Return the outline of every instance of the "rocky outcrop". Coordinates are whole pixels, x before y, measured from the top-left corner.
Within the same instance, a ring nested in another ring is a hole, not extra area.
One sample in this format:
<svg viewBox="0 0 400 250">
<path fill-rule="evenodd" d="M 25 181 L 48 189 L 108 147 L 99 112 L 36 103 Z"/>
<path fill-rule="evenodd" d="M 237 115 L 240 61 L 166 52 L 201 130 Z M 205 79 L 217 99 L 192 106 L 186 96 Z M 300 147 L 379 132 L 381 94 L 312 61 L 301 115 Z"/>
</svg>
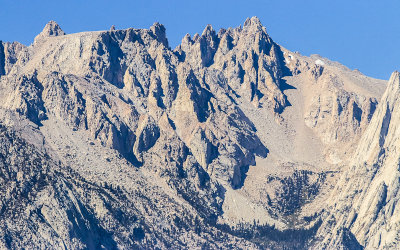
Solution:
<svg viewBox="0 0 400 250">
<path fill-rule="evenodd" d="M 209 24 L 200 35 L 186 35 L 174 51 L 169 47 L 165 27 L 157 22 L 148 29 L 107 30 L 66 35 L 57 23 L 50 21 L 29 47 L 14 43 L 0 43 L 0 153 L 0 248 L 199 248 L 229 248 L 388 247 L 397 246 L 397 170 L 397 110 L 398 74 L 393 75 L 389 89 L 380 102 L 382 83 L 323 58 L 307 57 L 286 50 L 272 40 L 258 18 L 254 17 L 246 20 L 243 26 L 215 31 Z M 341 170 L 350 163 L 352 167 L 341 176 Z"/>
<path fill-rule="evenodd" d="M 227 29 L 229 30 L 222 29 L 217 35 L 210 24 L 206 27 L 201 36 L 197 36 L 192 39 L 189 35 L 185 36 L 177 50 L 183 60 L 196 69 L 203 67 L 216 69 L 224 73 L 231 88 L 243 95 L 256 106 L 260 105 L 264 103 L 276 112 L 280 113 L 288 104 L 282 89 L 284 82 L 282 77 L 289 73 L 282 62 L 282 53 L 278 45 L 273 42 L 257 17 L 246 20 L 243 28 Z"/>
<path fill-rule="evenodd" d="M 331 209 L 326 220 L 331 222 L 321 228 L 321 234 L 326 235 L 323 242 L 324 246 L 332 246 L 334 239 L 331 235 L 341 228 L 345 228 L 360 245 L 366 248 L 397 248 L 399 243 L 396 239 L 399 237 L 398 218 L 396 212 L 399 202 L 397 195 L 399 188 L 399 153 L 397 148 L 400 142 L 399 131 L 400 115 L 399 117 L 400 73 L 394 72 L 391 77 L 387 88 L 368 127 L 362 137 L 348 169 L 343 175 L 332 195 L 337 197 L 330 202 Z M 330 234 L 326 234 L 326 230 L 329 230 Z"/>
<path fill-rule="evenodd" d="M 8 42 L 4 43 L 0 40 L 0 76 L 8 74 L 11 70 L 12 66 L 16 63 L 20 52 L 26 48 L 25 46 L 17 42 L 10 43 Z"/>
<path fill-rule="evenodd" d="M 385 85 L 378 85 L 365 88 L 365 86 L 369 86 L 371 79 L 360 74 L 354 75 L 354 72 L 344 67 L 337 68 L 337 63 L 332 62 L 325 58 L 315 55 L 310 58 L 305 58 L 298 54 L 285 51 L 285 59 L 289 69 L 293 72 L 294 78 L 303 83 L 300 87 L 302 90 L 304 101 L 303 115 L 306 126 L 312 129 L 318 136 L 325 146 L 324 153 L 328 162 L 335 164 L 345 161 L 347 157 L 353 153 L 359 139 L 369 124 L 374 113 L 380 97 L 383 94 Z"/>
<path fill-rule="evenodd" d="M 199 127 L 192 135 L 192 138 L 190 138 L 190 142 L 189 147 L 191 150 L 194 156 L 201 166 L 206 169 L 207 167 L 218 154 L 217 149 L 207 138 L 204 131 Z"/>
<path fill-rule="evenodd" d="M 35 37 L 34 42 L 34 44 L 40 43 L 43 40 L 49 37 L 61 36 L 65 35 L 65 33 L 58 24 L 54 21 L 51 21 L 47 23 L 41 33 Z"/>
<path fill-rule="evenodd" d="M 133 152 L 137 159 L 142 159 L 142 152 L 148 151 L 156 142 L 160 135 L 160 130 L 159 128 L 153 119 L 149 116 L 145 115 L 144 117 L 140 119 L 142 121 L 139 121 L 140 125 L 138 127 L 137 132 L 136 130 L 137 139 L 133 148 Z"/>
<path fill-rule="evenodd" d="M 26 117 L 33 122 L 40 125 L 41 120 L 46 119 L 46 111 L 44 107 L 44 103 L 42 99 L 43 86 L 37 79 L 36 75 L 24 75 L 12 79 L 15 80 L 15 85 L 11 87 L 13 93 L 7 93 L 9 94 L 5 102 L 3 103 L 7 109 L 14 110 L 19 114 Z"/>
<path fill-rule="evenodd" d="M 376 108 L 377 100 L 373 98 L 366 98 L 362 96 L 339 89 L 339 90 L 326 93 L 316 96 L 311 101 L 311 105 L 308 112 L 305 116 L 305 121 L 308 126 L 312 128 L 316 128 L 319 132 L 323 141 L 328 144 L 338 142 L 351 141 L 355 135 L 360 135 L 369 123 Z"/>
</svg>

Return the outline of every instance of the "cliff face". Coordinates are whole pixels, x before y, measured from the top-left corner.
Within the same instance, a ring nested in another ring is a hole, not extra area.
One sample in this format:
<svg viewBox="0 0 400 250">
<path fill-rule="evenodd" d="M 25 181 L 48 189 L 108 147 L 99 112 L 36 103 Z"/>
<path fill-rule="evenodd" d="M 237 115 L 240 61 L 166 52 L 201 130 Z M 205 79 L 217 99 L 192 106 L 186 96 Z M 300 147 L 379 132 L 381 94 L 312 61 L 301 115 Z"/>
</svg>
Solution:
<svg viewBox="0 0 400 250">
<path fill-rule="evenodd" d="M 4 43 L 5 42 L 0 41 L 0 76 L 5 75 L 9 73 L 12 67 L 16 62 L 18 57 L 19 52 L 23 50 L 25 46 L 17 42 L 9 43 L 8 42 Z"/>
<path fill-rule="evenodd" d="M 363 246 L 367 248 L 391 248 L 395 249 L 399 247 L 399 199 L 398 195 L 399 187 L 399 165 L 400 161 L 398 145 L 400 145 L 399 117 L 400 77 L 399 72 L 394 72 L 391 77 L 387 88 L 381 99 L 370 124 L 364 133 L 352 158 L 349 167 L 343 174 L 331 197 L 336 197 L 329 204 L 331 209 L 327 221 L 333 222 L 335 226 L 330 231 L 330 236 L 325 236 L 324 242 L 330 247 L 338 240 L 332 237 L 336 231 L 347 230 Z M 325 227 L 321 227 L 321 235 L 325 234 Z"/>
<path fill-rule="evenodd" d="M 6 195 L 2 204 L 0 218 L 4 222 L 0 242 L 5 248 L 26 247 L 106 248 L 205 247 L 293 248 L 312 246 L 327 241 L 322 239 L 331 228 L 320 220 L 337 212 L 324 212 L 332 200 L 327 200 L 336 181 L 341 178 L 337 188 L 347 185 L 341 179 L 349 174 L 346 166 L 358 163 L 350 155 L 369 155 L 362 146 L 375 139 L 368 137 L 382 110 L 387 94 L 378 102 L 386 85 L 382 82 L 352 71 L 339 64 L 317 56 L 305 57 L 287 50 L 275 43 L 257 18 L 245 20 L 243 27 L 224 29 L 217 32 L 209 24 L 200 35 L 186 35 L 174 51 L 169 46 L 164 26 L 156 23 L 148 29 L 134 29 L 87 32 L 67 35 L 55 21 L 49 22 L 31 46 L 26 47 L 17 43 L 0 43 L 0 110 L 2 127 L 2 180 L 0 187 Z M 365 246 L 373 243 L 370 234 L 354 227 L 334 239 L 343 245 L 343 237 L 353 237 L 353 243 Z M 388 197 L 391 186 L 379 184 L 379 205 Z M 370 164 L 384 166 L 381 162 Z M 342 225 L 339 219 L 335 225 Z"/>
</svg>

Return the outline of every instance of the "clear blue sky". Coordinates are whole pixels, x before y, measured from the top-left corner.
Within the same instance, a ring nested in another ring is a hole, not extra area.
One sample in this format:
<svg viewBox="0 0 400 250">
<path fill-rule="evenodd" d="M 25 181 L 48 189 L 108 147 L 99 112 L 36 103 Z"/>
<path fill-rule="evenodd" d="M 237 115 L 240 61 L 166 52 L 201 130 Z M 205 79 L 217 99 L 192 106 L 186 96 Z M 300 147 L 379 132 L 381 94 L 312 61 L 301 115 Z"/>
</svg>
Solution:
<svg viewBox="0 0 400 250">
<path fill-rule="evenodd" d="M 353 69 L 357 68 L 366 75 L 387 80 L 393 70 L 400 70 L 400 0 L 293 0 L 289 1 L 281 0 L 248 0 L 244 1 L 210 0 L 195 1 L 187 0 L 156 1 L 152 0 L 141 1 L 73 0 L 68 1 L 46 0 L 0 0 L 0 40 L 7 41 L 18 41 L 29 45 L 49 20 L 57 21 L 66 33 L 73 33 L 83 31 L 108 29 L 114 24 L 118 28 L 147 28 L 156 21 L 165 25 L 171 47 L 178 45 L 185 34 L 201 33 L 207 24 L 212 24 L 215 29 L 223 27 L 235 27 L 243 23 L 246 17 L 258 16 L 271 36 L 276 42 L 293 51 L 298 51 L 304 55 L 319 54 L 341 63 Z"/>
</svg>

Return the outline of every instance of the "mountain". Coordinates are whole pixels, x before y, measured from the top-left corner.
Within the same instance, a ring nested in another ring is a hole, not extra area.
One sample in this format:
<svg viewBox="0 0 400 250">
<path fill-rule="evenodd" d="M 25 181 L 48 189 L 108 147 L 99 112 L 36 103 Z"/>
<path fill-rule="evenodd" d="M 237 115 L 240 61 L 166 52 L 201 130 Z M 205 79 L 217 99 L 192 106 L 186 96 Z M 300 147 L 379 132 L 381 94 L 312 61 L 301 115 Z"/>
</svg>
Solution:
<svg viewBox="0 0 400 250">
<path fill-rule="evenodd" d="M 399 218 L 399 205 L 400 157 L 398 146 L 400 144 L 399 117 L 400 77 L 399 72 L 394 72 L 391 77 L 387 88 L 381 99 L 369 126 L 364 133 L 352 158 L 347 169 L 342 175 L 335 189 L 331 194 L 332 198 L 328 204 L 331 211 L 325 221 L 334 224 L 334 229 L 330 229 L 327 234 L 323 226 L 320 234 L 325 246 L 334 247 L 337 240 L 333 235 L 338 234 L 352 234 L 352 238 L 360 245 L 370 249 L 384 248 L 389 249 L 396 249 L 400 247 L 399 239 L 400 235 Z"/>
<path fill-rule="evenodd" d="M 368 77 L 359 72 L 317 55 L 306 57 L 288 50 L 273 41 L 257 17 L 246 19 L 243 26 L 215 31 L 209 24 L 200 35 L 186 35 L 175 49 L 170 49 L 164 25 L 156 23 L 148 29 L 127 29 L 66 34 L 56 22 L 50 21 L 30 46 L 0 42 L 0 190 L 0 248 L 107 248 L 239 248 L 244 249 L 397 248 L 399 243 L 397 215 L 399 172 L 397 104 L 399 93 L 399 73 L 394 73 L 389 83 Z"/>
</svg>

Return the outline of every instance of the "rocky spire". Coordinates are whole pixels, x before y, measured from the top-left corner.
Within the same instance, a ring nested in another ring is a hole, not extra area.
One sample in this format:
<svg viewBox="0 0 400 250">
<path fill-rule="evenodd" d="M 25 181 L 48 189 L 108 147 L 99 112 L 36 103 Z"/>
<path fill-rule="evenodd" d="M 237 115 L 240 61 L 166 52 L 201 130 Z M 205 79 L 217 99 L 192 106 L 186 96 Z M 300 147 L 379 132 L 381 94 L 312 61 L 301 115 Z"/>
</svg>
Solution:
<svg viewBox="0 0 400 250">
<path fill-rule="evenodd" d="M 396 129 L 390 129 L 390 126 L 397 126 L 400 122 L 400 109 L 398 108 L 400 104 L 400 73 L 395 70 L 391 76 L 384 94 L 382 97 L 368 128 L 365 132 L 361 140 L 353 161 L 354 165 L 358 162 L 366 162 L 372 165 L 379 157 L 382 152 L 382 149 L 388 146 L 387 144 L 393 142 L 396 137 L 400 140 L 400 136 L 395 133 Z"/>
<path fill-rule="evenodd" d="M 202 36 L 215 36 L 215 30 L 213 28 L 211 24 L 208 24 L 205 28 L 202 33 Z"/>
<path fill-rule="evenodd" d="M 61 36 L 66 34 L 61 28 L 55 21 L 52 21 L 48 22 L 40 34 L 36 36 L 34 42 L 35 44 L 44 39 L 48 37 Z"/>
<path fill-rule="evenodd" d="M 254 16 L 250 18 L 247 18 L 244 23 L 244 27 L 251 26 L 262 26 L 261 22 L 258 17 Z"/>
<path fill-rule="evenodd" d="M 199 42 L 200 40 L 201 58 L 202 58 L 203 66 L 208 66 L 212 63 L 213 59 L 213 57 L 218 47 L 218 39 L 215 31 L 212 26 L 209 23 L 204 30 L 201 36 Z"/>
<path fill-rule="evenodd" d="M 157 22 L 150 27 L 150 29 L 153 33 L 158 41 L 162 43 L 165 47 L 169 47 L 168 42 L 168 40 L 166 36 L 166 31 L 165 26 Z"/>
<path fill-rule="evenodd" d="M 246 30 L 254 32 L 259 31 L 265 31 L 263 32 L 267 33 L 266 29 L 262 24 L 258 17 L 255 16 L 251 18 L 247 18 L 245 22 L 244 21 L 243 29 Z"/>
</svg>

